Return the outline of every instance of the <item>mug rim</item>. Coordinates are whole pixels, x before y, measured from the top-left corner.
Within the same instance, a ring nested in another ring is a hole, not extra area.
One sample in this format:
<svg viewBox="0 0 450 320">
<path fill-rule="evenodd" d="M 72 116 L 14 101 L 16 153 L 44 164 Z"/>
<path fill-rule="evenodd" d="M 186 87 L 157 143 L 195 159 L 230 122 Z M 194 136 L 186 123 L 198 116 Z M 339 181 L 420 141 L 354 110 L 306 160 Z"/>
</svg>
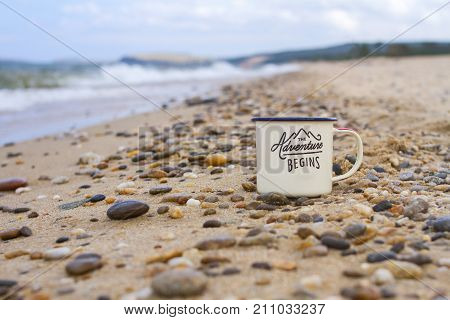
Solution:
<svg viewBox="0 0 450 320">
<path fill-rule="evenodd" d="M 331 117 L 255 117 L 250 120 L 255 122 L 258 121 L 337 121 L 337 118 Z"/>
</svg>

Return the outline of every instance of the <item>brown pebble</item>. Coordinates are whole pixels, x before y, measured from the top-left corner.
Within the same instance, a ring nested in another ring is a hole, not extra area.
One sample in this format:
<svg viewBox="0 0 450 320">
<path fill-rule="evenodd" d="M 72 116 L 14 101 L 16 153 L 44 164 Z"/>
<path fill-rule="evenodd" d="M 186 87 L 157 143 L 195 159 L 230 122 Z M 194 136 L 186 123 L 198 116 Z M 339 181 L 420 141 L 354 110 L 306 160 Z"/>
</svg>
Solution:
<svg viewBox="0 0 450 320">
<path fill-rule="evenodd" d="M 203 228 L 217 228 L 221 227 L 222 223 L 218 220 L 207 220 L 209 221 L 205 221 L 203 225 Z"/>
</svg>

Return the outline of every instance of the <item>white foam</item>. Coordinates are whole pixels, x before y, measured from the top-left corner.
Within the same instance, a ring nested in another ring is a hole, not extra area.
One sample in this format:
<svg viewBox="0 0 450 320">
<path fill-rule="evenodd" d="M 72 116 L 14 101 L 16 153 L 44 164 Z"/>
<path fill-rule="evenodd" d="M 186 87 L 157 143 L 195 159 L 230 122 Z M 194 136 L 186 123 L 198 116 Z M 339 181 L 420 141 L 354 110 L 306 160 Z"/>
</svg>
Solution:
<svg viewBox="0 0 450 320">
<path fill-rule="evenodd" d="M 87 100 L 93 98 L 111 98 L 127 94 L 131 91 L 108 74 L 110 74 L 119 79 L 124 83 L 134 86 L 142 84 L 158 84 L 204 80 L 261 77 L 300 70 L 300 66 L 296 64 L 274 65 L 269 64 L 256 69 L 242 69 L 225 62 L 218 62 L 209 66 L 187 69 L 177 69 L 173 68 L 165 69 L 160 69 L 138 65 L 130 65 L 122 63 L 111 64 L 102 66 L 106 72 L 99 71 L 86 74 L 79 74 L 70 76 L 64 79 L 64 86 L 57 88 L 4 89 L 0 89 L 0 112 L 22 111 L 37 105 L 77 100 Z"/>
</svg>

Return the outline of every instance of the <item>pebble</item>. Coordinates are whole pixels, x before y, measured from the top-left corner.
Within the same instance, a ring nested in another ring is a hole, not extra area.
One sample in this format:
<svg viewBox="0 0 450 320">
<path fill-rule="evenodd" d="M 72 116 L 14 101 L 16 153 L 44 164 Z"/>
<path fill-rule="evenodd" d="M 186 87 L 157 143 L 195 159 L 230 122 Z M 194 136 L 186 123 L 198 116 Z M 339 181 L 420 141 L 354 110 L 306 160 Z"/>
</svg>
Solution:
<svg viewBox="0 0 450 320">
<path fill-rule="evenodd" d="M 221 154 L 211 154 L 213 155 L 208 155 L 205 159 L 205 164 L 212 166 L 218 167 L 219 166 L 225 166 L 227 162 L 227 159 L 225 155 Z"/>
<path fill-rule="evenodd" d="M 133 200 L 129 200 L 117 203 L 110 207 L 107 211 L 107 215 L 110 219 L 115 220 L 123 220 L 138 217 L 148 212 L 149 208 L 147 204 L 137 201 Z"/>
<path fill-rule="evenodd" d="M 69 182 L 69 178 L 66 176 L 58 176 L 54 178 L 51 181 L 51 183 L 58 185 L 64 184 Z"/>
<path fill-rule="evenodd" d="M 378 212 L 389 210 L 391 207 L 392 209 L 392 203 L 388 200 L 384 200 L 380 202 L 379 203 L 372 207 L 373 211 Z"/>
<path fill-rule="evenodd" d="M 354 238 L 361 236 L 364 234 L 367 228 L 368 227 L 364 224 L 360 223 L 354 223 L 345 227 L 344 230 L 346 237 L 351 239 Z"/>
<path fill-rule="evenodd" d="M 71 249 L 67 247 L 62 247 L 58 248 L 53 248 L 48 250 L 43 253 L 43 258 L 46 260 L 57 260 L 68 257 L 70 255 L 71 251 Z"/>
<path fill-rule="evenodd" d="M 340 250 L 345 250 L 349 248 L 350 248 L 350 244 L 347 240 L 331 236 L 323 236 L 325 237 L 321 237 L 321 243 L 329 248 Z"/>
<path fill-rule="evenodd" d="M 230 198 L 231 202 L 240 202 L 245 200 L 245 198 L 243 196 L 235 194 L 236 195 L 232 195 Z"/>
<path fill-rule="evenodd" d="M 197 179 L 198 177 L 198 175 L 192 172 L 187 172 L 183 174 L 183 177 L 189 179 Z"/>
<path fill-rule="evenodd" d="M 66 236 L 64 236 L 57 238 L 58 239 L 54 242 L 58 243 L 61 243 L 66 242 L 70 240 L 70 238 Z"/>
<path fill-rule="evenodd" d="M 153 195 L 165 193 L 171 192 L 172 191 L 172 187 L 165 185 L 160 185 L 162 186 L 158 186 L 152 187 L 149 191 L 149 193 Z"/>
<path fill-rule="evenodd" d="M 373 182 L 378 182 L 379 180 L 379 178 L 375 175 L 374 174 L 369 172 L 366 176 L 366 178 Z"/>
<path fill-rule="evenodd" d="M 27 185 L 27 180 L 23 178 L 7 178 L 5 179 L 0 179 L 0 192 L 3 191 L 14 191 L 19 188 L 22 187 L 26 187 Z"/>
<path fill-rule="evenodd" d="M 16 189 L 15 192 L 17 194 L 21 194 L 26 192 L 30 192 L 32 189 L 29 187 L 20 187 Z"/>
<path fill-rule="evenodd" d="M 404 216 L 407 217 L 412 220 L 417 221 L 421 221 L 425 220 L 424 213 L 427 213 L 429 206 L 428 202 L 421 198 L 418 198 L 418 197 L 411 200 L 408 205 L 404 208 L 403 213 Z"/>
<path fill-rule="evenodd" d="M 161 296 L 169 298 L 174 297 L 186 297 L 199 295 L 203 293 L 207 286 L 207 277 L 202 273 L 189 268 L 184 269 L 177 269 L 165 271 L 156 275 L 151 284 L 151 286 L 155 293 Z"/>
<path fill-rule="evenodd" d="M 207 196 L 206 198 L 205 196 L 204 202 L 211 203 L 215 203 L 219 201 L 219 198 L 216 196 Z"/>
<path fill-rule="evenodd" d="M 93 196 L 88 200 L 88 201 L 93 203 L 102 201 L 106 199 L 105 195 L 101 194 L 97 194 Z"/>
<path fill-rule="evenodd" d="M 20 235 L 24 237 L 28 237 L 32 235 L 32 231 L 29 227 L 23 226 L 25 227 L 20 228 L 19 233 L 20 231 Z"/>
<path fill-rule="evenodd" d="M 164 196 L 161 202 L 172 202 L 180 204 L 184 204 L 191 198 L 191 194 L 185 193 L 174 193 Z"/>
<path fill-rule="evenodd" d="M 163 214 L 168 212 L 170 208 L 169 207 L 169 206 L 164 205 L 166 206 L 161 206 L 157 208 L 157 213 L 159 214 Z"/>
<path fill-rule="evenodd" d="M 328 253 L 328 249 L 326 246 L 322 245 L 315 245 L 305 249 L 303 252 L 303 257 L 306 258 L 315 257 L 326 256 Z"/>
<path fill-rule="evenodd" d="M 286 205 L 290 203 L 289 199 L 284 195 L 279 193 L 271 192 L 270 193 L 262 194 L 258 197 L 258 200 L 260 200 L 267 204 L 279 206 Z"/>
<path fill-rule="evenodd" d="M 81 200 L 80 200 L 72 202 L 59 205 L 59 209 L 64 210 L 70 210 L 81 206 L 90 201 L 88 200 L 90 199 L 83 199 Z"/>
<path fill-rule="evenodd" d="M 316 275 L 312 275 L 303 278 L 300 280 L 300 284 L 304 287 L 311 290 L 313 289 L 317 289 L 321 287 L 322 287 L 323 283 L 322 279 L 320 276 Z"/>
<path fill-rule="evenodd" d="M 77 257 L 73 260 L 68 263 L 65 268 L 66 272 L 70 275 L 82 275 L 88 273 L 97 269 L 101 268 L 103 264 L 100 257 L 96 255 L 85 255 L 87 254 Z"/>
<path fill-rule="evenodd" d="M 297 228 L 297 234 L 301 239 L 305 239 L 311 235 L 318 237 L 317 233 L 312 229 L 308 227 L 302 227 L 304 226 Z"/>
<path fill-rule="evenodd" d="M 381 262 L 387 260 L 394 260 L 397 258 L 395 253 L 391 251 L 383 251 L 381 252 L 377 252 L 371 253 L 367 255 L 366 261 L 370 263 L 374 263 Z"/>
<path fill-rule="evenodd" d="M 195 245 L 195 249 L 196 248 L 200 250 L 212 250 L 231 247 L 235 245 L 237 240 L 233 237 L 229 235 L 217 235 L 212 237 L 202 240 Z"/>
<path fill-rule="evenodd" d="M 245 182 L 241 184 L 243 185 L 242 186 L 244 190 L 248 192 L 252 192 L 256 191 L 256 185 L 250 182 Z"/>
<path fill-rule="evenodd" d="M 355 285 L 357 286 L 347 288 L 343 288 L 341 291 L 341 295 L 349 299 L 356 300 L 377 300 L 381 298 L 381 293 L 379 289 L 375 287 L 369 286 Z"/>
<path fill-rule="evenodd" d="M 385 268 L 391 271 L 395 278 L 402 279 L 418 279 L 422 277 L 423 273 L 422 268 L 412 263 L 403 261 L 395 261 L 395 263 L 394 263 L 387 261 L 380 264 L 382 268 Z"/>
<path fill-rule="evenodd" d="M 450 232 L 450 215 L 446 216 L 443 216 L 438 218 L 432 222 L 432 227 L 434 231 L 439 232 Z"/>
<path fill-rule="evenodd" d="M 132 188 L 135 188 L 135 183 L 131 181 L 127 181 L 127 182 L 120 183 L 120 184 L 116 186 L 116 191 L 119 192 Z"/>
<path fill-rule="evenodd" d="M 206 209 L 203 213 L 204 216 L 213 215 L 217 213 L 216 209 L 211 208 L 207 208 L 209 209 Z"/>
<path fill-rule="evenodd" d="M 218 220 L 208 220 L 203 223 L 203 228 L 217 228 L 221 227 L 222 223 Z"/>
<path fill-rule="evenodd" d="M 440 258 L 437 262 L 437 264 L 438 266 L 450 268 L 450 258 Z"/>
<path fill-rule="evenodd" d="M 173 219 L 179 219 L 184 217 L 184 214 L 180 207 L 174 207 L 169 210 L 169 217 Z"/>
<path fill-rule="evenodd" d="M 202 203 L 198 200 L 192 198 L 190 199 L 186 202 L 186 204 L 188 207 L 199 208 L 201 204 Z"/>
<path fill-rule="evenodd" d="M 267 232 L 262 232 L 253 236 L 249 236 L 245 237 L 240 240 L 238 245 L 244 247 L 261 245 L 265 246 L 269 246 L 277 241 L 276 237 L 272 234 Z"/>
<path fill-rule="evenodd" d="M 412 172 L 404 172 L 399 174 L 399 179 L 402 181 L 414 181 L 415 179 L 414 173 Z"/>
<path fill-rule="evenodd" d="M 362 204 L 355 204 L 352 208 L 355 212 L 363 216 L 364 217 L 370 217 L 374 212 L 372 208 L 366 205 Z"/>
<path fill-rule="evenodd" d="M 19 228 L 13 228 L 15 229 L 11 229 L 5 230 L 0 232 L 0 239 L 5 241 L 14 239 L 22 235 Z"/>
<path fill-rule="evenodd" d="M 427 264 L 432 263 L 432 259 L 428 256 L 424 254 L 419 253 L 415 253 L 413 254 L 401 255 L 396 258 L 401 261 L 405 261 L 413 263 L 420 266 L 423 265 Z"/>
<path fill-rule="evenodd" d="M 252 268 L 266 270 L 270 270 L 272 269 L 272 265 L 270 263 L 266 262 L 253 262 L 251 265 Z"/>
</svg>

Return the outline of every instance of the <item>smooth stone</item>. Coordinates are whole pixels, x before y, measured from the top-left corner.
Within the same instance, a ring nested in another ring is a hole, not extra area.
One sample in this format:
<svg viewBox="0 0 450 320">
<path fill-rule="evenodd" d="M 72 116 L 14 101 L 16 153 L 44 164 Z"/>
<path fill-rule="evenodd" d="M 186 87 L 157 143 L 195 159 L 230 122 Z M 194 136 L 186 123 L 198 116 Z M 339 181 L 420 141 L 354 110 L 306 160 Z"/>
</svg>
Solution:
<svg viewBox="0 0 450 320">
<path fill-rule="evenodd" d="M 191 194 L 187 193 L 173 193 L 175 194 L 171 194 L 164 196 L 161 202 L 172 202 L 180 204 L 185 204 L 192 196 Z"/>
<path fill-rule="evenodd" d="M 347 288 L 343 288 L 341 291 L 341 295 L 349 299 L 356 300 L 377 300 L 381 298 L 381 293 L 379 289 L 375 287 L 370 286 L 366 286 L 356 285 L 358 286 Z"/>
<path fill-rule="evenodd" d="M 204 202 L 211 203 L 215 203 L 219 201 L 219 198 L 216 196 L 207 196 L 206 198 L 205 196 Z"/>
<path fill-rule="evenodd" d="M 205 221 L 203 225 L 203 228 L 217 228 L 221 227 L 222 223 L 218 220 L 207 220 L 209 221 Z"/>
<path fill-rule="evenodd" d="M 93 271 L 102 267 L 102 263 L 100 258 L 94 257 L 87 257 L 85 258 L 77 258 L 71 261 L 67 264 L 65 268 L 67 273 L 70 275 L 81 275 Z"/>
<path fill-rule="evenodd" d="M 395 279 L 393 275 L 388 269 L 387 269 L 382 268 L 378 269 L 372 274 L 371 279 L 376 285 L 384 285 L 390 283 L 394 283 L 395 281 Z"/>
<path fill-rule="evenodd" d="M 303 252 L 303 257 L 306 258 L 315 257 L 326 256 L 328 253 L 328 249 L 326 246 L 322 245 L 317 245 L 306 248 Z"/>
<path fill-rule="evenodd" d="M 86 203 L 89 202 L 89 199 L 83 199 L 81 200 L 72 202 L 63 204 L 58 206 L 60 210 L 70 210 L 78 207 L 81 206 Z"/>
<path fill-rule="evenodd" d="M 251 267 L 257 269 L 270 270 L 272 269 L 272 265 L 270 263 L 266 262 L 253 262 L 251 265 Z"/>
<path fill-rule="evenodd" d="M 106 199 L 106 196 L 102 194 L 97 194 L 93 196 L 89 199 L 89 202 L 93 202 L 93 203 L 102 201 Z"/>
<path fill-rule="evenodd" d="M 379 178 L 375 175 L 372 173 L 368 173 L 366 176 L 366 178 L 373 182 L 378 182 L 379 180 Z"/>
<path fill-rule="evenodd" d="M 290 202 L 288 198 L 284 195 L 279 193 L 271 192 L 270 193 L 262 194 L 258 196 L 257 200 L 260 200 L 267 204 L 272 205 L 280 206 L 289 204 Z"/>
<path fill-rule="evenodd" d="M 248 192 L 252 192 L 256 191 L 256 185 L 251 182 L 245 182 L 241 184 L 243 185 L 242 186 L 244 190 Z"/>
<path fill-rule="evenodd" d="M 29 227 L 23 226 L 25 227 L 20 228 L 20 235 L 24 237 L 28 237 L 32 235 L 32 231 Z"/>
<path fill-rule="evenodd" d="M 169 206 L 161 206 L 157 208 L 157 213 L 159 214 L 163 214 L 168 212 L 170 208 Z"/>
<path fill-rule="evenodd" d="M 0 279 L 0 287 L 9 287 L 7 288 L 15 286 L 17 283 L 17 281 L 13 280 L 4 279 Z"/>
<path fill-rule="evenodd" d="M 152 187 L 149 191 L 149 193 L 153 195 L 164 193 L 168 193 L 168 192 L 172 191 L 172 187 L 165 185 L 160 185 L 162 186 L 158 186 Z"/>
<path fill-rule="evenodd" d="M 302 239 L 306 239 L 308 236 L 312 235 L 316 237 L 318 237 L 317 233 L 312 229 L 307 227 L 299 227 L 297 231 L 297 235 Z"/>
<path fill-rule="evenodd" d="M 67 247 L 62 247 L 58 248 L 53 248 L 48 250 L 44 252 L 43 257 L 46 260 L 57 260 L 68 257 L 70 255 L 71 251 L 71 249 Z"/>
<path fill-rule="evenodd" d="M 432 263 L 432 259 L 428 256 L 420 253 L 416 253 L 414 254 L 404 255 L 400 255 L 396 258 L 401 261 L 405 261 L 413 263 L 420 266 L 423 265 L 427 264 Z"/>
<path fill-rule="evenodd" d="M 391 207 L 392 209 L 392 203 L 388 200 L 384 200 L 380 202 L 379 203 L 372 207 L 375 212 L 379 212 L 389 210 Z"/>
<path fill-rule="evenodd" d="M 432 222 L 432 227 L 434 231 L 439 232 L 450 232 L 450 214 L 449 216 L 445 216 L 437 218 L 437 219 Z"/>
<path fill-rule="evenodd" d="M 229 235 L 217 235 L 210 238 L 205 239 L 199 242 L 194 247 L 200 250 L 212 250 L 231 247 L 235 245 L 237 240 L 233 237 Z"/>
<path fill-rule="evenodd" d="M 201 203 L 200 201 L 192 198 L 190 199 L 186 202 L 186 206 L 196 208 L 200 207 Z"/>
<path fill-rule="evenodd" d="M 245 200 L 245 198 L 243 196 L 235 194 L 234 196 L 233 194 L 230 198 L 230 201 L 233 202 L 240 202 Z"/>
<path fill-rule="evenodd" d="M 395 253 L 391 251 L 384 251 L 380 252 L 376 252 L 368 254 L 366 260 L 370 263 L 374 263 L 381 262 L 387 260 L 395 260 L 397 257 Z"/>
<path fill-rule="evenodd" d="M 262 232 L 253 236 L 249 236 L 245 237 L 240 240 L 238 245 L 244 247 L 261 245 L 265 246 L 269 246 L 277 241 L 276 237 L 270 233 L 266 232 Z"/>
<path fill-rule="evenodd" d="M 365 232 L 367 228 L 368 227 L 364 224 L 360 223 L 356 223 L 348 225 L 344 229 L 344 231 L 346 235 L 346 238 L 350 238 L 350 239 L 358 237 L 363 235 Z"/>
<path fill-rule="evenodd" d="M 70 238 L 66 236 L 64 236 L 57 238 L 58 239 L 54 242 L 58 243 L 61 243 L 66 242 L 70 240 Z"/>
<path fill-rule="evenodd" d="M 23 178 L 7 178 L 5 179 L 1 179 L 0 182 L 0 191 L 14 191 L 19 188 L 22 187 L 26 187 L 27 185 L 27 180 Z"/>
<path fill-rule="evenodd" d="M 218 166 L 222 166 L 226 165 L 227 161 L 227 159 L 225 155 L 219 154 L 210 154 L 212 155 L 208 155 L 205 159 L 205 164 L 210 165 L 208 166 L 213 166 L 217 167 Z"/>
<path fill-rule="evenodd" d="M 115 220 L 124 220 L 138 217 L 148 212 L 149 208 L 147 204 L 137 201 L 133 200 L 129 200 L 117 203 L 110 207 L 107 211 L 107 215 L 110 219 Z"/>
<path fill-rule="evenodd" d="M 204 292 L 207 286 L 207 277 L 201 272 L 187 268 L 185 269 L 175 269 L 162 272 L 155 276 L 151 284 L 151 286 L 155 293 L 161 296 L 170 298 L 171 297 L 186 297 L 199 295 Z"/>
<path fill-rule="evenodd" d="M 414 173 L 412 172 L 404 172 L 399 174 L 399 179 L 402 181 L 414 181 L 415 179 Z"/>
<path fill-rule="evenodd" d="M 69 178 L 66 176 L 58 176 L 51 180 L 52 183 L 54 184 L 61 185 L 59 184 L 64 184 L 68 182 L 69 182 Z"/>
<path fill-rule="evenodd" d="M 347 240 L 331 236 L 323 236 L 325 237 L 321 237 L 321 243 L 329 248 L 340 250 L 345 250 L 349 248 L 350 248 L 350 244 Z"/>
<path fill-rule="evenodd" d="M 20 236 L 21 236 L 21 234 L 20 229 L 16 228 L 12 229 L 5 230 L 0 232 L 0 239 L 5 241 L 14 239 Z"/>
</svg>

